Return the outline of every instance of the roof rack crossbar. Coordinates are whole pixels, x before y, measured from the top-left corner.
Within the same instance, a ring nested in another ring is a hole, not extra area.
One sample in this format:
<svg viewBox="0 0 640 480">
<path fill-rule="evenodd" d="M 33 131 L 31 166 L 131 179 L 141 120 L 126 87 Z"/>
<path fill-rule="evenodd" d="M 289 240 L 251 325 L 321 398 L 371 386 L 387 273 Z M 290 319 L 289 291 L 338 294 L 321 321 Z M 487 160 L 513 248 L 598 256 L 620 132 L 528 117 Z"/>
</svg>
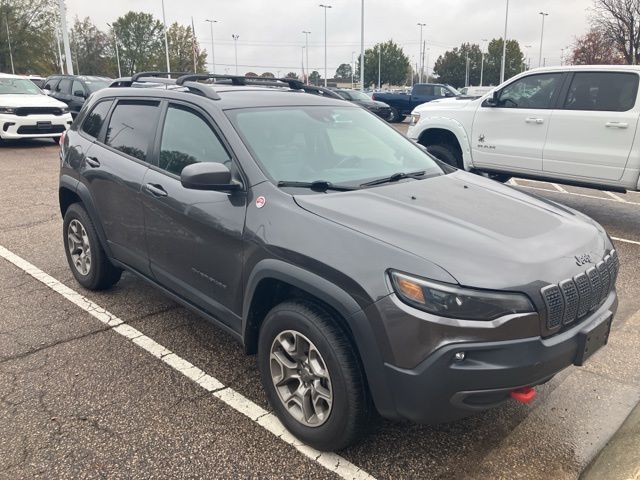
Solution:
<svg viewBox="0 0 640 480">
<path fill-rule="evenodd" d="M 157 77 L 169 75 L 172 75 L 180 77 L 188 74 L 188 72 L 173 72 L 151 71 L 146 71 L 140 72 L 134 74 L 131 78 L 132 83 L 138 82 L 140 78 L 147 77 Z"/>
</svg>

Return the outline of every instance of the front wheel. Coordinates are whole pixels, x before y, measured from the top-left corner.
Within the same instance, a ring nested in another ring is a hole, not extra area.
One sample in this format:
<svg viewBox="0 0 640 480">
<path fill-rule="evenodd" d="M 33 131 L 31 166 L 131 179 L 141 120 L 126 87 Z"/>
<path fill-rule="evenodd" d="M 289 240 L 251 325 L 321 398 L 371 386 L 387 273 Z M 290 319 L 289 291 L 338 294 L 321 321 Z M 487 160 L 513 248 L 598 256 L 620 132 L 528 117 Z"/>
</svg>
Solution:
<svg viewBox="0 0 640 480">
<path fill-rule="evenodd" d="M 311 302 L 302 300 L 280 303 L 269 312 L 260 329 L 258 352 L 258 362 L 262 383 L 270 403 L 281 422 L 301 441 L 319 450 L 339 450 L 353 443 L 366 431 L 372 411 L 372 404 L 360 362 L 349 339 L 330 313 Z"/>
<path fill-rule="evenodd" d="M 447 144 L 438 144 L 434 145 L 429 145 L 426 147 L 428 152 L 432 155 L 438 159 L 451 166 L 458 168 L 462 168 L 462 159 L 461 155 L 458 150 L 454 146 Z"/>
<path fill-rule="evenodd" d="M 391 110 L 390 114 L 387 121 L 391 123 L 400 123 L 405 120 L 405 116 L 399 113 L 397 109 L 392 107 Z"/>
</svg>

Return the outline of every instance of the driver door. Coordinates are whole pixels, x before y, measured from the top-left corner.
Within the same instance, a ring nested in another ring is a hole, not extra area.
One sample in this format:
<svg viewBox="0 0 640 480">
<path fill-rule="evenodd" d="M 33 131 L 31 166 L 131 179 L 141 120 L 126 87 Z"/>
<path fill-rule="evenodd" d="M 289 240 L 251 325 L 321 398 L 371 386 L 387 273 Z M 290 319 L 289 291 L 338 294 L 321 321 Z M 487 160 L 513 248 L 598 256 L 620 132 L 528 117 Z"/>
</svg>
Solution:
<svg viewBox="0 0 640 480">
<path fill-rule="evenodd" d="M 530 172 L 542 172 L 543 150 L 551 116 L 564 76 L 561 71 L 524 76 L 507 85 L 497 92 L 497 104 L 492 106 L 490 100 L 485 100 L 476 112 L 473 125 L 471 141 L 474 166 L 500 170 Z"/>
</svg>

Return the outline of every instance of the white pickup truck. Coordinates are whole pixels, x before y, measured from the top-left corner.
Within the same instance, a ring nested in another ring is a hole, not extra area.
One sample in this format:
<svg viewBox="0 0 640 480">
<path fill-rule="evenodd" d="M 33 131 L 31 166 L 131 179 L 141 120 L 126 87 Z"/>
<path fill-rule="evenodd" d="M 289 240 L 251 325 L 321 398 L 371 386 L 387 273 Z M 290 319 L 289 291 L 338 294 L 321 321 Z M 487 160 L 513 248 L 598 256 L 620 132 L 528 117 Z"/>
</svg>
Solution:
<svg viewBox="0 0 640 480">
<path fill-rule="evenodd" d="M 640 190 L 640 137 L 637 133 L 640 114 L 639 86 L 640 66 L 572 66 L 531 70 L 510 79 L 478 100 L 458 99 L 420 105 L 413 110 L 408 136 L 426 147 L 435 156 L 456 167 L 483 173 L 502 181 L 515 176 L 616 191 Z"/>
</svg>

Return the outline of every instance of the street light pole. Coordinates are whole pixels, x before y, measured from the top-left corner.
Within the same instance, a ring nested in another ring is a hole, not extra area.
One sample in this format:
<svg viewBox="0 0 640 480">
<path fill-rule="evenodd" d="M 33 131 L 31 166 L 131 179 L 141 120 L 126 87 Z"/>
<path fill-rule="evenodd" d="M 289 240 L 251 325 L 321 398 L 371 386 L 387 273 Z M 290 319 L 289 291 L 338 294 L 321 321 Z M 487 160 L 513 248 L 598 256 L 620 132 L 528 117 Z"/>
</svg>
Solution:
<svg viewBox="0 0 640 480">
<path fill-rule="evenodd" d="M 381 58 L 382 48 L 382 44 L 379 45 L 378 66 L 378 89 L 381 90 Z"/>
<path fill-rule="evenodd" d="M 324 86 L 327 87 L 327 9 L 333 8 L 331 5 L 320 4 L 319 6 L 324 9 L 324 74 L 325 72 L 324 79 Z"/>
<path fill-rule="evenodd" d="M 5 15 L 6 30 L 7 32 L 8 44 L 10 60 L 12 72 L 15 76 L 15 71 L 12 53 L 11 38 L 9 28 L 8 19 L 8 15 Z"/>
<path fill-rule="evenodd" d="M 485 53 L 486 43 L 489 39 L 482 39 L 483 44 L 482 48 L 481 57 L 481 62 L 480 81 L 480 86 L 483 86 L 483 73 L 484 61 Z"/>
<path fill-rule="evenodd" d="M 303 34 L 305 34 L 305 38 L 306 58 L 306 67 L 307 69 L 306 84 L 309 85 L 309 76 L 310 72 L 309 63 L 309 56 L 308 39 L 308 35 L 312 33 L 309 31 L 302 31 Z"/>
<path fill-rule="evenodd" d="M 74 74 L 68 34 L 66 23 L 66 11 L 64 3 L 64 0 L 59 0 L 59 11 L 61 23 L 60 25 L 62 32 L 62 36 L 65 53 L 65 57 L 68 76 Z"/>
<path fill-rule="evenodd" d="M 417 83 L 422 83 L 422 76 L 424 68 L 423 42 L 423 28 L 427 25 L 424 23 L 420 23 L 420 22 L 416 24 L 420 27 L 420 42 L 419 49 L 420 47 L 419 58 L 418 56 L 420 64 L 419 75 L 419 82 Z"/>
<path fill-rule="evenodd" d="M 500 83 L 503 84 L 505 77 L 506 55 L 507 33 L 509 4 L 509 0 L 506 0 L 505 26 L 504 30 L 503 43 L 503 50 L 502 55 L 501 68 Z"/>
<path fill-rule="evenodd" d="M 167 72 L 171 72 L 170 65 L 169 55 L 168 42 L 168 35 L 166 23 L 165 13 L 164 0 L 161 0 L 162 6 L 162 11 L 164 31 L 165 50 L 166 58 L 166 62 Z M 170 78 L 170 75 L 167 75 L 168 78 Z"/>
<path fill-rule="evenodd" d="M 364 92 L 364 78 L 365 58 L 364 49 L 364 0 L 361 0 L 361 42 L 360 65 L 360 82 L 361 86 L 360 90 Z"/>
<path fill-rule="evenodd" d="M 64 72 L 64 66 L 62 56 L 62 52 L 60 42 L 60 33 L 58 28 L 56 28 L 56 44 L 58 52 L 58 56 L 60 69 L 60 72 L 63 76 Z"/>
<path fill-rule="evenodd" d="M 120 59 L 119 55 L 118 40 L 115 28 L 114 26 L 108 23 L 107 22 L 107 26 L 109 26 L 112 30 L 114 38 L 115 47 L 117 63 L 118 73 L 118 77 L 122 77 Z"/>
<path fill-rule="evenodd" d="M 237 41 L 239 37 L 239 35 L 237 34 L 232 34 L 232 37 L 234 41 L 235 59 L 235 74 L 238 75 L 238 66 L 237 47 Z"/>
<path fill-rule="evenodd" d="M 351 87 L 353 90 L 355 86 L 354 82 L 355 68 L 355 51 L 352 51 L 352 60 L 351 65 L 352 69 L 351 78 Z"/>
<path fill-rule="evenodd" d="M 539 55 L 539 59 L 538 66 L 542 66 L 542 60 L 543 40 L 545 18 L 545 17 L 549 15 L 548 13 L 542 11 L 538 14 L 542 16 L 541 36 L 540 43 Z"/>
<path fill-rule="evenodd" d="M 211 46 L 212 71 L 213 74 L 215 74 L 215 66 L 214 37 L 213 24 L 218 22 L 217 21 L 217 20 L 210 19 L 206 19 L 205 21 L 210 23 Z"/>
</svg>

